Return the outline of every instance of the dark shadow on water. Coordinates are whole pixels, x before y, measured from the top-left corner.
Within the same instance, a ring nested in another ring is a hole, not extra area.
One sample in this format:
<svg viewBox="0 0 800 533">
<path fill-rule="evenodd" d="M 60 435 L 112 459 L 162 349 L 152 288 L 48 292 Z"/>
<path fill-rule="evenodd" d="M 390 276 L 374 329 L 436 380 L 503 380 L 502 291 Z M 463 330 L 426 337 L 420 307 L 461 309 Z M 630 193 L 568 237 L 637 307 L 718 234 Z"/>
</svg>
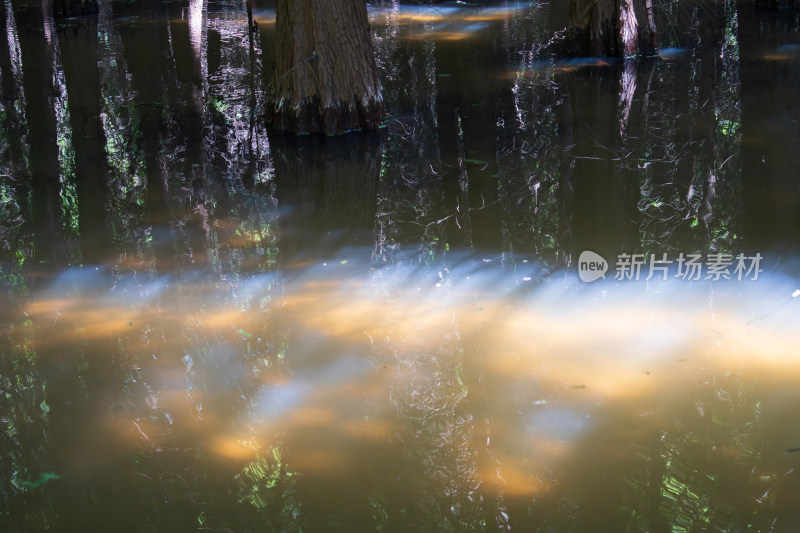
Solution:
<svg viewBox="0 0 800 533">
<path fill-rule="evenodd" d="M 281 211 L 280 222 L 281 263 L 287 265 L 297 261 L 305 261 L 328 256 L 343 247 L 367 246 L 374 241 L 374 223 L 376 212 L 376 197 L 383 159 L 384 136 L 379 132 L 356 132 L 338 136 L 293 136 L 274 133 L 270 135 L 270 144 L 275 172 L 276 194 Z"/>
</svg>

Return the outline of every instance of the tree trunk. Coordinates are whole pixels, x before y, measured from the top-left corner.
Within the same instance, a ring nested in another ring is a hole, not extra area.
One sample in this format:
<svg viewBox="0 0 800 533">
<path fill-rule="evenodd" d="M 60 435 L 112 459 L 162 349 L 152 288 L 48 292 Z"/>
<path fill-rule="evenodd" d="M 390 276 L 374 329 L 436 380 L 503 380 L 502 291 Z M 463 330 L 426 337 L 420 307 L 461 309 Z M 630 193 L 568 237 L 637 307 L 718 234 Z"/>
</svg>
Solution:
<svg viewBox="0 0 800 533">
<path fill-rule="evenodd" d="M 629 57 L 639 55 L 653 55 L 657 46 L 657 37 L 652 0 L 571 0 L 566 38 L 566 51 L 568 55 L 609 56 Z"/>
<path fill-rule="evenodd" d="M 384 118 L 383 104 L 371 40 L 366 8 L 363 0 L 279 0 L 277 6 L 277 41 L 275 49 L 275 69 L 268 87 L 269 100 L 266 112 L 268 124 L 277 129 L 297 133 L 317 133 L 336 134 L 354 130 L 377 128 Z"/>
</svg>

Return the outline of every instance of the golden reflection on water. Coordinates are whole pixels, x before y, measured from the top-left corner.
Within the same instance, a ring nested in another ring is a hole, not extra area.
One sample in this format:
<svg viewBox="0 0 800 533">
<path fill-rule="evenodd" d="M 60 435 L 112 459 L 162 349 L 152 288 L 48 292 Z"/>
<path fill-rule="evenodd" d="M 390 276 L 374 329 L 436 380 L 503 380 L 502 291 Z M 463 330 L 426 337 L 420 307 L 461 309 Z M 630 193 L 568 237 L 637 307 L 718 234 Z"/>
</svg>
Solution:
<svg viewBox="0 0 800 533">
<path fill-rule="evenodd" d="M 161 384 L 147 397 L 147 408 L 112 416 L 105 421 L 119 442 L 155 453 L 170 449 L 176 426 L 219 459 L 247 464 L 267 455 L 274 445 L 287 448 L 286 468 L 322 476 L 340 475 L 362 459 L 360 449 L 381 455 L 394 446 L 417 447 L 420 432 L 441 432 L 442 446 L 465 446 L 469 456 L 489 448 L 491 460 L 478 461 L 471 475 L 509 496 L 530 496 L 554 490 L 552 475 L 589 445 L 601 460 L 621 465 L 629 460 L 627 443 L 657 432 L 687 411 L 703 420 L 709 404 L 693 399 L 707 386 L 737 375 L 756 392 L 800 379 L 800 360 L 795 357 L 797 305 L 787 282 L 757 281 L 761 286 L 733 284 L 715 286 L 672 283 L 659 288 L 645 284 L 581 286 L 574 281 L 552 280 L 525 293 L 514 293 L 494 274 L 476 272 L 432 282 L 418 281 L 412 273 L 401 279 L 371 275 L 368 267 L 307 262 L 285 269 L 297 276 L 208 283 L 161 282 L 137 285 L 148 297 L 120 294 L 50 295 L 34 298 L 24 307 L 39 329 L 38 340 L 51 349 L 75 343 L 122 339 L 128 348 L 153 358 L 149 368 Z M 222 414 L 226 396 L 191 385 L 192 360 L 221 358 L 219 364 L 251 368 L 233 376 L 225 391 L 236 387 L 237 380 L 250 383 L 239 395 L 244 411 L 234 424 Z M 258 367 L 238 352 L 271 329 L 283 332 L 286 367 Z M 723 460 L 741 460 L 742 446 L 720 441 L 717 452 Z M 432 420 L 416 428 L 408 413 Z M 237 301 L 229 294 L 248 287 Z M 458 436 L 458 427 L 472 428 Z"/>
<path fill-rule="evenodd" d="M 793 55 L 789 54 L 774 53 L 772 54 L 764 54 L 761 58 L 766 61 L 784 61 L 793 59 Z"/>
<path fill-rule="evenodd" d="M 276 14 L 274 10 L 258 9 L 253 10 L 253 18 L 257 24 L 264 26 L 268 26 L 276 24 Z"/>
<path fill-rule="evenodd" d="M 548 75 L 557 75 L 575 72 L 579 70 L 590 68 L 601 68 L 611 67 L 612 64 L 601 58 L 591 58 L 587 59 L 568 60 L 557 62 L 542 62 L 535 66 L 529 70 L 518 70 L 502 72 L 498 75 L 498 79 L 515 81 L 524 79 L 535 80 Z"/>
<path fill-rule="evenodd" d="M 408 40 L 423 40 L 430 39 L 448 41 L 459 41 L 471 38 L 475 36 L 475 33 L 470 32 L 448 31 L 429 31 L 431 32 L 406 34 L 402 36 L 403 39 Z"/>
<path fill-rule="evenodd" d="M 374 25 L 385 25 L 405 27 L 414 25 L 451 23 L 492 22 L 505 20 L 527 7 L 522 4 L 518 4 L 503 8 L 486 8 L 464 7 L 459 8 L 445 7 L 425 7 L 418 5 L 410 5 L 402 6 L 398 9 L 392 8 L 370 8 L 369 13 L 370 23 Z M 276 14 L 274 10 L 264 9 L 256 9 L 253 13 L 254 20 L 260 25 L 269 26 L 274 25 L 276 21 Z"/>
<path fill-rule="evenodd" d="M 403 25 L 424 23 L 463 22 L 483 22 L 504 20 L 518 12 L 525 7 L 522 3 L 507 7 L 491 8 L 461 7 L 462 8 L 443 7 L 403 6 L 399 9 L 390 8 L 382 9 L 371 9 L 370 14 L 370 22 L 375 23 L 380 23 L 396 25 Z"/>
<path fill-rule="evenodd" d="M 247 436 L 243 436 L 239 437 L 231 435 L 232 436 L 222 436 L 211 439 L 210 446 L 215 454 L 221 457 L 233 459 L 241 461 L 248 461 L 257 456 L 259 452 L 263 452 L 264 446 L 254 439 Z"/>
<path fill-rule="evenodd" d="M 401 30 L 398 36 L 400 39 L 413 41 L 420 40 L 460 41 L 477 37 L 492 23 L 509 20 L 512 16 L 531 6 L 519 3 L 507 6 L 482 8 L 474 6 L 462 6 L 458 7 L 446 6 L 439 7 L 405 6 L 371 9 L 369 14 L 370 22 L 373 26 L 397 28 Z"/>
</svg>

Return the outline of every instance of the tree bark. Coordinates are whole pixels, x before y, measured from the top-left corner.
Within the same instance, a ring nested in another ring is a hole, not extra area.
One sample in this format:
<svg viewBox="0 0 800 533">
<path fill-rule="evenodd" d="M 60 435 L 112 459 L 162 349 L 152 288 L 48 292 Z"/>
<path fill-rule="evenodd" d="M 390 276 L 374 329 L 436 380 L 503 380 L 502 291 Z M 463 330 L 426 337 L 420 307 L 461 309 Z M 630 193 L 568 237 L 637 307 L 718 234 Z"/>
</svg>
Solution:
<svg viewBox="0 0 800 533">
<path fill-rule="evenodd" d="M 275 69 L 268 87 L 267 122 L 275 129 L 297 133 L 318 133 L 337 134 L 355 130 L 378 128 L 384 117 L 383 103 L 371 40 L 366 8 L 363 0 L 278 0 L 276 17 L 277 39 L 275 50 Z"/>
<path fill-rule="evenodd" d="M 566 51 L 568 55 L 609 56 L 629 57 L 639 55 L 653 55 L 657 46 L 657 37 L 652 0 L 571 0 L 566 38 Z"/>
</svg>

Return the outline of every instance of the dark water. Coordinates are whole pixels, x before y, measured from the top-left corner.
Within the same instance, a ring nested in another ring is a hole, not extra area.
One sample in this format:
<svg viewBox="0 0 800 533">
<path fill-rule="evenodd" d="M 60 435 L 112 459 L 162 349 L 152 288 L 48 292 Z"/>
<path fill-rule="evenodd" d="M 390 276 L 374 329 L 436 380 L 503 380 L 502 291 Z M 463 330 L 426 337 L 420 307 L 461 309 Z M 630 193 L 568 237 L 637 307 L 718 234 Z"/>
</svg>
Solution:
<svg viewBox="0 0 800 533">
<path fill-rule="evenodd" d="M 97 20 L 42 20 L 40 9 L 5 0 L 0 21 L 0 286 L 0 528 L 4 531 L 528 531 L 581 532 L 797 531 L 800 526 L 800 359 L 796 357 L 800 311 L 800 124 L 800 12 L 764 12 L 730 2 L 660 4 L 660 56 L 642 60 L 559 57 L 567 3 L 494 2 L 482 7 L 448 2 L 431 7 L 384 2 L 369 7 L 388 120 L 380 132 L 294 138 L 267 131 L 262 119 L 274 40 L 274 10 L 257 8 L 258 32 L 250 35 L 242 2 L 132 2 L 104 4 Z M 608 262 L 604 280 L 581 282 L 581 251 L 592 250 Z M 677 260 L 696 253 L 703 270 L 696 281 Z M 622 253 L 641 258 L 641 273 L 616 269 Z"/>
</svg>

